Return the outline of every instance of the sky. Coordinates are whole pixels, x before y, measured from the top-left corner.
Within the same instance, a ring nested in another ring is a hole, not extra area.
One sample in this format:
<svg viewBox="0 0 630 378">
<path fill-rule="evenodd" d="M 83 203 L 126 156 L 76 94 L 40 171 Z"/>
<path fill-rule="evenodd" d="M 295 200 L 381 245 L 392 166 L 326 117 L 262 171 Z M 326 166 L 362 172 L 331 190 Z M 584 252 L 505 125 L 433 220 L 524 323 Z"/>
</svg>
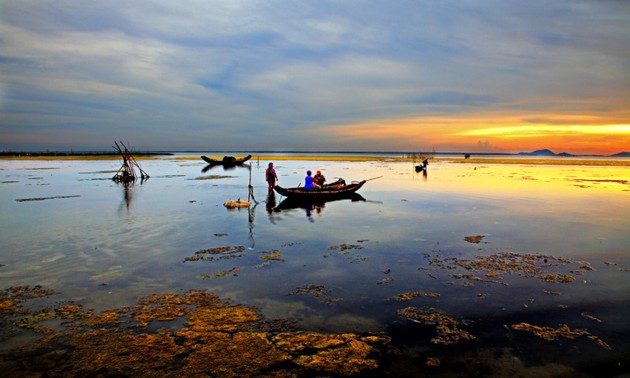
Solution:
<svg viewBox="0 0 630 378">
<path fill-rule="evenodd" d="M 226 1 L 0 0 L 0 151 L 45 150 L 112 150 L 113 141 L 122 141 L 135 150 L 263 151 L 354 151 L 521 152 L 547 148 L 557 153 L 611 154 L 630 150 L 630 0 L 552 0 L 513 1 L 507 0 L 283 1 Z"/>
</svg>

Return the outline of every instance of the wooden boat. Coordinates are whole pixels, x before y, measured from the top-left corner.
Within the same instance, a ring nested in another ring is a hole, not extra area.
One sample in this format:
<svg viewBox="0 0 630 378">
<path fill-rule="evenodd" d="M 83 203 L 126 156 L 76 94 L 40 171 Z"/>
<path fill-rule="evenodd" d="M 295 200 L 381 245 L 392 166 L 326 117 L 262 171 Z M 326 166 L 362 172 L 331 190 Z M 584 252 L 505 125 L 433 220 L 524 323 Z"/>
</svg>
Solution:
<svg viewBox="0 0 630 378">
<path fill-rule="evenodd" d="M 202 159 L 210 165 L 214 166 L 216 165 L 231 166 L 242 165 L 247 161 L 251 159 L 252 155 L 247 155 L 246 157 L 240 158 L 236 158 L 232 156 L 224 156 L 222 160 L 215 159 L 209 158 L 206 156 L 201 156 L 201 160 Z"/>
<path fill-rule="evenodd" d="M 288 198 L 303 199 L 327 199 L 342 198 L 356 192 L 364 185 L 367 180 L 364 180 L 359 182 L 353 182 L 347 185 L 340 182 L 325 185 L 321 188 L 309 189 L 305 189 L 301 187 L 289 188 L 284 188 L 277 185 L 274 188 L 277 193 Z"/>
</svg>

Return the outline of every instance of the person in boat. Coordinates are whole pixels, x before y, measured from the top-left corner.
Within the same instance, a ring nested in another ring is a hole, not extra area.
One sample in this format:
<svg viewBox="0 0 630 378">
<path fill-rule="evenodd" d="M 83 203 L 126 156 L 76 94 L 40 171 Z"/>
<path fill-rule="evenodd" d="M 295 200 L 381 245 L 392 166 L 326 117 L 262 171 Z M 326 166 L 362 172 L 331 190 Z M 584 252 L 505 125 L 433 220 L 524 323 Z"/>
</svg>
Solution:
<svg viewBox="0 0 630 378">
<path fill-rule="evenodd" d="M 272 191 L 275 186 L 276 181 L 278 181 L 278 177 L 275 170 L 274 166 L 272 162 L 270 162 L 267 169 L 266 170 L 265 174 L 266 180 L 268 184 L 268 191 Z"/>
<path fill-rule="evenodd" d="M 312 174 L 313 173 L 309 170 L 306 171 L 307 175 L 305 178 L 305 184 L 303 188 L 306 189 L 315 189 L 313 177 L 311 176 Z"/>
<path fill-rule="evenodd" d="M 323 187 L 323 186 L 326 181 L 325 177 L 322 174 L 320 170 L 318 170 L 313 178 L 313 179 L 315 186 L 320 188 Z"/>
</svg>

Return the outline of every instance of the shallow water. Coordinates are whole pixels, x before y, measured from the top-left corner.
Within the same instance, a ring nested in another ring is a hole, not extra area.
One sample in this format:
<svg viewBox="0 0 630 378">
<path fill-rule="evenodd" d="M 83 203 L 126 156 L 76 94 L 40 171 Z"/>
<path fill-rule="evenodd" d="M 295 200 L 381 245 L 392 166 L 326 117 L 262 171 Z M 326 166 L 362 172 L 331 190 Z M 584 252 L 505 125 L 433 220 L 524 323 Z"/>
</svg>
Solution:
<svg viewBox="0 0 630 378">
<path fill-rule="evenodd" d="M 533 374 L 531 368 L 575 370 L 594 376 L 629 373 L 630 319 L 630 215 L 630 168 L 611 167 L 430 163 L 427 175 L 415 172 L 411 163 L 386 162 L 276 161 L 279 185 L 291 187 L 301 183 L 306 169 L 321 169 L 329 181 L 341 176 L 347 181 L 373 178 L 360 191 L 362 201 L 340 200 L 311 208 L 270 209 L 284 200 L 279 195 L 269 198 L 263 176 L 268 160 L 252 161 L 251 173 L 254 198 L 259 204 L 249 209 L 227 210 L 222 204 L 228 199 L 247 199 L 250 170 L 238 167 L 227 171 L 218 166 L 203 173 L 205 162 L 169 156 L 140 162 L 152 178 L 128 187 L 110 181 L 120 161 L 0 160 L 0 286 L 41 285 L 61 292 L 54 300 L 73 301 L 98 311 L 133 305 L 140 297 L 203 288 L 240 304 L 255 305 L 266 317 L 296 320 L 299 329 L 331 332 L 387 332 L 400 352 L 383 363 L 391 370 L 422 371 L 427 355 L 442 356 L 445 372 L 454 373 L 459 360 L 478 359 L 498 373 L 515 360 L 522 362 L 518 369 Z M 506 252 L 564 258 L 571 262 L 548 270 L 574 276 L 574 282 L 554 283 L 513 273 L 500 274 L 500 282 L 482 272 L 455 266 L 453 258 L 469 261 Z M 478 339 L 451 346 L 436 346 L 429 341 L 435 334 L 435 327 L 414 323 L 397 312 L 407 307 L 435 310 L 467 323 L 466 329 Z M 557 328 L 559 324 L 586 329 L 613 348 L 607 351 L 586 338 L 547 341 L 509 327 L 520 322 Z M 242 246 L 245 250 L 234 257 L 189 261 L 200 250 Z M 391 298 L 406 292 L 438 293 L 440 297 L 418 297 L 402 303 Z M 297 288 L 320 284 L 323 295 L 294 295 Z M 3 334 L 1 350 L 16 345 L 16 337 Z M 466 236 L 482 236 L 477 244 L 465 240 Z M 264 258 L 275 252 L 276 259 Z"/>
</svg>

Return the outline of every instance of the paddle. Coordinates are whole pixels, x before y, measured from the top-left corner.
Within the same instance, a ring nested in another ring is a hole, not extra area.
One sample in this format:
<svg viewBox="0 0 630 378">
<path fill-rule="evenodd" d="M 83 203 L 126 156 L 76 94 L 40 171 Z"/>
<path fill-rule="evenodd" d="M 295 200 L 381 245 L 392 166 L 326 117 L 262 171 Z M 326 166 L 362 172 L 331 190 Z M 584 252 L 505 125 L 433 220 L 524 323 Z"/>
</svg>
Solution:
<svg viewBox="0 0 630 378">
<path fill-rule="evenodd" d="M 369 181 L 377 179 L 384 177 L 385 176 L 377 176 L 379 177 L 375 177 L 370 179 L 365 180 L 365 181 Z"/>
</svg>

